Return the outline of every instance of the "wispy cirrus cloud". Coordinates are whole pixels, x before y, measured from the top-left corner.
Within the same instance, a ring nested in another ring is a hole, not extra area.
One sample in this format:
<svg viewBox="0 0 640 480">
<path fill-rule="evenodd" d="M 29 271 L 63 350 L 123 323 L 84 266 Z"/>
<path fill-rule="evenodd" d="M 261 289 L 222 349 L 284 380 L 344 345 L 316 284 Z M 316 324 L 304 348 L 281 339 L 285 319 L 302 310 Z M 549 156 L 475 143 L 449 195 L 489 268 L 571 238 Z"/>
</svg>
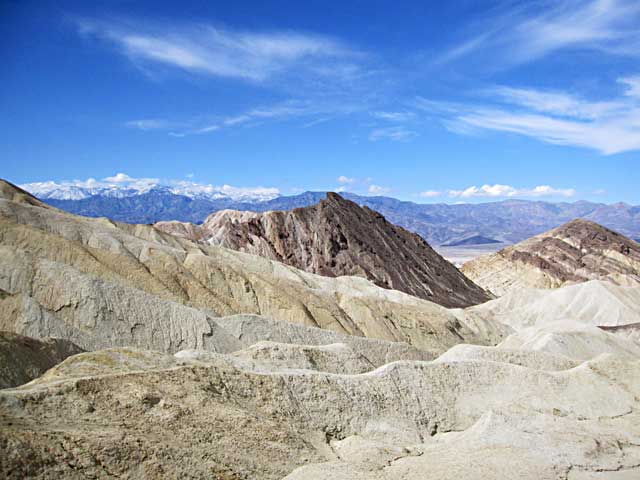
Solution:
<svg viewBox="0 0 640 480">
<path fill-rule="evenodd" d="M 190 119 L 151 118 L 135 119 L 126 122 L 125 126 L 144 131 L 168 130 L 170 135 L 177 137 L 215 132 L 232 127 L 254 125 L 264 121 L 309 116 L 302 126 L 307 127 L 358 111 L 369 111 L 387 84 L 379 80 L 382 72 L 371 55 L 339 39 L 330 36 L 298 31 L 250 31 L 200 23 L 173 23 L 130 18 L 117 20 L 81 19 L 76 21 L 78 31 L 85 37 L 106 45 L 130 60 L 135 65 L 155 78 L 163 78 L 156 73 L 175 71 L 212 80 L 219 79 L 233 80 L 255 87 L 272 89 L 288 99 L 274 105 L 260 106 L 237 114 L 202 112 Z"/>
<path fill-rule="evenodd" d="M 427 198 L 434 198 L 443 195 L 443 192 L 434 190 L 428 190 L 426 191 L 421 192 L 418 194 L 420 197 Z"/>
<path fill-rule="evenodd" d="M 545 1 L 524 3 L 518 6 L 508 3 L 502 12 L 494 10 L 486 20 L 478 22 L 470 31 L 465 39 L 439 56 L 435 63 L 439 64 L 451 62 L 484 53 L 490 62 L 507 66 L 536 60 L 557 51 L 570 48 L 595 50 L 620 55 L 640 56 L 640 31 L 637 27 L 640 17 L 640 3 L 634 0 L 543 0 Z"/>
<path fill-rule="evenodd" d="M 357 63 L 353 63 L 360 53 L 336 39 L 326 36 L 287 31 L 259 32 L 241 31 L 204 24 L 164 25 L 147 21 L 132 20 L 112 21 L 82 19 L 77 22 L 80 33 L 108 42 L 134 62 L 175 68 L 194 74 L 240 79 L 253 82 L 261 82 L 291 70 L 303 70 L 318 76 L 355 75 L 359 73 Z"/>
<path fill-rule="evenodd" d="M 576 194 L 576 190 L 572 188 L 555 188 L 548 185 L 542 185 L 531 188 L 518 188 L 508 185 L 496 184 L 490 185 L 486 184 L 479 187 L 475 186 L 471 186 L 462 190 L 448 190 L 448 196 L 458 198 L 476 198 L 480 197 L 489 198 L 503 198 L 526 197 L 571 197 Z"/>
<path fill-rule="evenodd" d="M 313 115 L 324 112 L 320 111 L 317 105 L 293 102 L 287 102 L 287 103 L 251 109 L 241 114 L 225 117 L 214 123 L 197 128 L 187 133 L 196 134 L 209 133 L 224 128 L 235 127 L 245 125 L 264 120 L 283 119 L 304 116 Z"/>
<path fill-rule="evenodd" d="M 129 128 L 133 128 L 143 131 L 166 131 L 170 136 L 181 137 L 196 135 L 208 134 L 232 128 L 253 127 L 268 121 L 284 121 L 297 118 L 313 119 L 301 126 L 306 127 L 329 120 L 325 115 L 347 115 L 358 110 L 352 105 L 335 103 L 331 102 L 297 101 L 292 100 L 275 104 L 256 107 L 243 112 L 230 115 L 203 115 L 189 119 L 180 121 L 165 119 L 149 119 L 128 121 L 123 124 Z"/>
<path fill-rule="evenodd" d="M 593 149 L 608 155 L 640 149 L 640 75 L 617 79 L 623 90 L 621 95 L 606 101 L 591 101 L 565 92 L 506 87 L 495 87 L 476 99 L 475 103 L 442 103 L 420 98 L 415 101 L 414 106 L 440 118 L 448 129 L 459 134 L 473 134 L 489 130 L 513 133 L 534 138 L 547 143 Z M 489 95 L 493 101 L 488 100 Z"/>
<path fill-rule="evenodd" d="M 171 128 L 171 123 L 165 120 L 161 119 L 139 119 L 125 122 L 125 127 L 132 128 L 144 131 L 157 130 L 161 130 Z"/>
<path fill-rule="evenodd" d="M 396 127 L 376 128 L 371 131 L 368 137 L 370 141 L 374 142 L 382 140 L 386 140 L 404 142 L 408 141 L 418 136 L 418 133 L 403 126 L 398 126 Z"/>
<path fill-rule="evenodd" d="M 370 113 L 373 117 L 378 119 L 383 120 L 394 122 L 406 122 L 414 119 L 416 115 L 414 112 L 408 111 L 378 111 Z"/>
</svg>

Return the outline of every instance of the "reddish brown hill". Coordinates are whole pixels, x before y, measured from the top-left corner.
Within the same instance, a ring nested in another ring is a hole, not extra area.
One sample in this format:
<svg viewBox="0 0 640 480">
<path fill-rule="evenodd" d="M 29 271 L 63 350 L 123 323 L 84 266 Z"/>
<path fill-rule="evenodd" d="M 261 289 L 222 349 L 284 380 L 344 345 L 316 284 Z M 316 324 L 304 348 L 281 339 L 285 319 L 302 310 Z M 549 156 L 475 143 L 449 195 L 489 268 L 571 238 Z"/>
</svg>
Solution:
<svg viewBox="0 0 640 480">
<path fill-rule="evenodd" d="M 576 219 L 557 228 L 504 249 L 494 254 L 481 257 L 466 263 L 463 267 L 463 272 L 477 283 L 497 295 L 501 295 L 515 287 L 555 288 L 570 283 L 577 283 L 595 279 L 611 281 L 615 283 L 625 284 L 640 281 L 640 244 L 620 234 L 598 224 L 584 219 Z"/>
<path fill-rule="evenodd" d="M 367 278 L 382 287 L 401 291 L 449 307 L 464 307 L 489 300 L 487 294 L 438 254 L 419 236 L 389 222 L 379 213 L 350 201 L 334 193 L 329 193 L 326 199 L 313 206 L 284 211 L 257 213 L 224 210 L 211 215 L 201 227 L 172 221 L 155 224 L 161 230 L 201 242 L 210 243 L 270 258 L 310 272 L 326 276 L 354 275 Z"/>
</svg>

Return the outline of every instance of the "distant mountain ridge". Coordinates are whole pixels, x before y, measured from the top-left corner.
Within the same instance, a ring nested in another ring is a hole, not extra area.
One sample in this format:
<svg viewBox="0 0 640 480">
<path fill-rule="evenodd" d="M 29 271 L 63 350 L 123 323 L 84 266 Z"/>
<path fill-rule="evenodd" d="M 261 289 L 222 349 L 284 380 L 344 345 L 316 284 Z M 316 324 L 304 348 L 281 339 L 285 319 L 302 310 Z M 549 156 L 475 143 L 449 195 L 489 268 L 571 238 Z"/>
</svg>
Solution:
<svg viewBox="0 0 640 480">
<path fill-rule="evenodd" d="M 100 181 L 92 179 L 80 184 L 58 183 L 51 181 L 22 184 L 20 187 L 41 199 L 62 200 L 76 201 L 99 196 L 113 198 L 128 198 L 149 193 L 177 195 L 193 199 L 213 200 L 228 199 L 234 201 L 252 201 L 259 202 L 273 199 L 279 196 L 278 190 L 273 188 L 239 188 L 226 185 L 218 186 L 198 184 L 190 181 L 175 181 L 168 184 L 163 184 L 157 179 L 132 179 L 124 174 L 119 174 L 114 177 Z"/>
<path fill-rule="evenodd" d="M 467 237 L 457 240 L 453 240 L 441 246 L 450 247 L 458 246 L 477 245 L 483 245 L 501 243 L 497 240 L 479 235 L 475 235 Z"/>
<path fill-rule="evenodd" d="M 344 192 L 342 196 L 359 204 L 380 212 L 390 221 L 420 235 L 432 245 L 436 246 L 473 236 L 485 237 L 508 243 L 515 243 L 556 227 L 576 218 L 584 218 L 598 223 L 633 238 L 640 238 L 640 207 L 619 203 L 609 205 L 584 201 L 553 203 L 541 201 L 513 200 L 475 204 L 420 204 L 384 196 L 368 197 Z M 201 224 L 211 213 L 226 209 L 261 212 L 273 210 L 286 210 L 313 205 L 325 198 L 326 192 L 306 192 L 291 196 L 281 196 L 265 200 L 240 201 L 228 197 L 218 198 L 190 197 L 169 192 L 165 189 L 152 189 L 146 192 L 121 198 L 104 195 L 95 195 L 75 200 L 39 197 L 45 202 L 69 212 L 85 216 L 104 217 L 128 223 L 152 223 L 174 220 Z"/>
</svg>

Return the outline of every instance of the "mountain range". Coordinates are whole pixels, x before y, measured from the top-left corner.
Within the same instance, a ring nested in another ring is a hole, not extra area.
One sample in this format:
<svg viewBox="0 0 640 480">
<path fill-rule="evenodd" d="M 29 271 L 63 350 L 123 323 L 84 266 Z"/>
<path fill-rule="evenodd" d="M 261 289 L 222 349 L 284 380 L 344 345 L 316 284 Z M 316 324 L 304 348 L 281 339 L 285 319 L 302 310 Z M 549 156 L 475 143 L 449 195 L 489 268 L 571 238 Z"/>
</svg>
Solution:
<svg viewBox="0 0 640 480">
<path fill-rule="evenodd" d="M 343 197 L 381 213 L 390 221 L 420 235 L 432 245 L 455 244 L 471 237 L 480 237 L 507 243 L 515 243 L 559 226 L 576 218 L 585 218 L 617 231 L 631 238 L 640 238 L 640 207 L 624 203 L 608 204 L 584 201 L 555 203 L 512 199 L 504 201 L 475 204 L 423 204 L 382 196 L 364 196 L 343 192 Z M 227 194 L 217 191 L 209 194 L 160 186 L 128 192 L 112 188 L 108 191 L 81 191 L 81 199 L 57 189 L 43 189 L 38 183 L 21 186 L 49 204 L 75 214 L 94 217 L 104 217 L 128 223 L 153 223 L 173 220 L 201 224 L 211 213 L 226 209 L 260 212 L 275 210 L 289 210 L 316 204 L 326 196 L 326 192 L 307 192 L 290 196 L 275 196 L 267 191 L 262 194 Z"/>
<path fill-rule="evenodd" d="M 638 479 L 640 460 L 637 433 L 640 429 L 640 349 L 635 331 L 640 317 L 640 285 L 617 285 L 599 278 L 551 289 L 516 289 L 499 298 L 466 308 L 447 309 L 432 302 L 378 286 L 359 276 L 320 276 L 268 258 L 170 234 L 152 226 L 77 216 L 49 206 L 12 185 L 0 180 L 0 332 L 0 386 L 0 413 L 0 478 L 154 478 L 285 480 L 359 479 L 378 480 L 438 478 L 445 480 L 527 478 L 546 480 Z M 401 245 L 410 235 L 387 224 L 379 215 L 330 195 L 324 206 L 302 209 L 305 218 L 332 202 L 340 202 L 323 221 L 363 220 L 369 227 L 346 233 L 377 236 L 387 247 L 362 238 L 380 250 L 390 265 L 404 263 L 408 271 L 415 260 Z M 563 241 L 588 246 L 630 258 L 632 247 L 614 234 L 579 226 L 565 229 Z M 308 224 L 292 219 L 278 232 L 299 239 L 307 234 Z M 562 263 L 567 251 L 556 248 L 547 251 Z"/>
</svg>

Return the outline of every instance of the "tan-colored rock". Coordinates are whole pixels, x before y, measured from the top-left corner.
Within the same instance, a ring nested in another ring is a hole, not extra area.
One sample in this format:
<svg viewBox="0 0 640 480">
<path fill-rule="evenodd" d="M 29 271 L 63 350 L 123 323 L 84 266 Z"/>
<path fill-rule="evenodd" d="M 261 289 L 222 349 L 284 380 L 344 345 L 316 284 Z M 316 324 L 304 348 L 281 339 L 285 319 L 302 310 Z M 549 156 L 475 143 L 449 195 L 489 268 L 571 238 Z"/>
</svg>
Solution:
<svg viewBox="0 0 640 480">
<path fill-rule="evenodd" d="M 166 234 L 150 226 L 117 224 L 107 220 L 80 217 L 25 201 L 16 202 L 0 198 L 0 287 L 11 294 L 1 328 L 34 337 L 55 336 L 69 339 L 86 349 L 132 346 L 170 352 L 191 348 L 203 348 L 215 351 L 230 351 L 211 322 L 211 317 L 248 313 L 358 336 L 407 343 L 430 352 L 441 352 L 461 341 L 494 345 L 504 338 L 506 329 L 498 324 L 488 325 L 482 332 L 461 322 L 443 307 L 396 291 L 381 288 L 362 278 L 354 277 L 329 278 L 304 272 L 278 262 L 216 246 L 205 246 Z M 18 194 L 5 194 L 12 199 Z"/>
<path fill-rule="evenodd" d="M 246 478 L 250 479 L 291 478 L 423 478 L 426 471 L 438 478 L 505 478 L 510 471 L 523 472 L 524 478 L 563 479 L 571 472 L 637 471 L 640 460 L 640 419 L 637 413 L 640 384 L 638 360 L 603 357 L 560 372 L 483 359 L 429 362 L 396 362 L 361 375 L 342 375 L 306 370 L 256 371 L 229 355 L 213 354 L 204 361 L 125 349 L 72 356 L 41 379 L 17 389 L 0 391 L 0 474 L 7 478 L 82 478 L 87 476 L 145 478 Z"/>
<path fill-rule="evenodd" d="M 160 230 L 201 243 L 216 245 L 258 255 L 290 265 L 305 271 L 331 277 L 348 275 L 366 278 L 384 288 L 398 290 L 449 307 L 464 307 L 481 303 L 490 298 L 486 293 L 470 281 L 428 245 L 421 237 L 387 221 L 381 214 L 343 198 L 335 193 L 328 193 L 327 198 L 316 205 L 287 211 L 274 211 L 262 213 L 223 210 L 210 215 L 201 226 L 177 222 L 160 222 L 155 225 Z"/>
<path fill-rule="evenodd" d="M 400 292 L 381 288 L 361 277 L 322 277 L 261 257 L 171 236 L 152 227 L 77 217 L 42 205 L 24 193 L 0 183 L 0 327 L 42 338 L 55 333 L 93 351 L 70 356 L 27 385 L 0 391 L 0 478 L 83 478 L 304 479 L 486 479 L 523 478 L 574 480 L 634 477 L 640 473 L 640 344 L 600 326 L 621 327 L 638 323 L 634 288 L 593 281 L 563 288 L 510 295 L 471 308 L 451 310 Z"/>
<path fill-rule="evenodd" d="M 618 326 L 640 322 L 640 285 L 630 286 L 622 286 L 599 280 L 592 280 L 579 284 L 566 286 L 556 289 L 539 289 L 525 288 L 510 291 L 501 297 L 481 305 L 465 309 L 461 318 L 470 325 L 475 317 L 480 323 L 489 319 L 509 326 L 517 330 L 528 327 L 566 320 L 593 326 Z"/>
<path fill-rule="evenodd" d="M 473 281 L 496 295 L 501 296 L 512 290 L 523 288 L 557 288 L 564 285 L 598 279 L 624 285 L 630 285 L 640 283 L 640 244 L 613 231 L 593 222 L 581 219 L 577 219 L 550 231 L 501 250 L 497 253 L 480 257 L 463 264 L 462 271 Z"/>
</svg>

